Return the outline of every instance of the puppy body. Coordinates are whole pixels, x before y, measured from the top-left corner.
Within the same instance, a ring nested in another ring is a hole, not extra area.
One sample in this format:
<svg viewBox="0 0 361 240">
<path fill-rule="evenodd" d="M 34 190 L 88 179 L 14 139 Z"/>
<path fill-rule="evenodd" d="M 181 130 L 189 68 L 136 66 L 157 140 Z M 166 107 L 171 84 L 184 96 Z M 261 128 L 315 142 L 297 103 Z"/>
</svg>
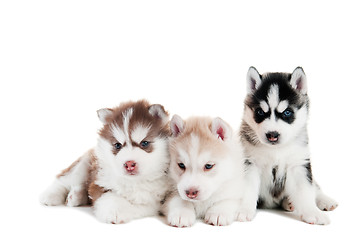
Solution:
<svg viewBox="0 0 361 240">
<path fill-rule="evenodd" d="M 134 219 L 158 214 L 160 203 L 163 199 L 168 188 L 168 183 L 166 172 L 169 166 L 168 141 L 168 115 L 161 105 L 151 105 L 145 101 L 125 103 L 114 109 L 102 109 L 98 111 L 98 115 L 104 126 L 99 132 L 99 136 L 97 146 L 86 153 L 69 167 L 59 174 L 53 184 L 42 194 L 40 201 L 46 205 L 59 205 L 64 203 L 68 206 L 78 206 L 88 204 L 93 205 L 95 215 L 100 221 L 108 223 L 123 223 Z"/>
<path fill-rule="evenodd" d="M 250 158 L 259 167 L 261 182 L 258 206 L 267 208 L 282 207 L 289 211 L 293 211 L 300 216 L 303 221 L 314 224 L 329 224 L 329 218 L 318 209 L 331 210 L 337 207 L 337 203 L 322 192 L 313 178 L 308 143 L 307 124 L 309 104 L 306 76 L 301 68 L 297 68 L 292 74 L 284 73 L 271 73 L 260 75 L 255 68 L 251 67 L 247 75 L 248 93 L 245 103 L 244 115 L 240 133 L 242 142 L 245 148 L 246 157 Z"/>
<path fill-rule="evenodd" d="M 171 157 L 170 172 L 170 176 L 174 182 L 174 189 L 171 195 L 167 198 L 164 211 L 170 225 L 180 227 L 187 227 L 193 225 L 197 217 L 203 219 L 208 223 L 214 225 L 230 225 L 234 220 L 243 221 L 250 221 L 255 215 L 259 181 L 257 173 L 257 168 L 249 161 L 244 159 L 241 147 L 239 143 L 233 136 L 232 130 L 229 125 L 219 118 L 212 119 L 208 118 L 194 117 L 184 121 L 176 114 L 171 121 L 171 128 L 173 136 L 170 141 L 170 153 Z"/>
</svg>

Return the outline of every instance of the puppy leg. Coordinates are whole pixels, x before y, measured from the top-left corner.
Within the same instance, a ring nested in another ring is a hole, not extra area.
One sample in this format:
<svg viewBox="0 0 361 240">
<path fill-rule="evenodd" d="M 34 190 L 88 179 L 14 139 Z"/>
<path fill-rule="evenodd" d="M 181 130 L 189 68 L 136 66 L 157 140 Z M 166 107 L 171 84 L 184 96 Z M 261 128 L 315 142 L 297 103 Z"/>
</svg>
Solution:
<svg viewBox="0 0 361 240">
<path fill-rule="evenodd" d="M 92 156 L 91 149 L 71 165 L 71 166 L 64 170 L 58 175 L 53 184 L 49 186 L 46 190 L 40 197 L 40 201 L 42 204 L 51 206 L 56 205 L 60 205 L 65 203 L 68 206 L 77 206 L 87 204 L 88 198 L 86 188 L 86 184 L 88 177 L 89 162 Z"/>
<path fill-rule="evenodd" d="M 154 215 L 156 214 L 158 209 L 154 206 L 136 205 L 131 204 L 129 201 L 119 195 L 112 192 L 106 192 L 99 197 L 95 202 L 93 208 L 94 206 L 94 213 L 97 219 L 103 222 L 107 223 L 118 224 L 125 223 L 138 218 Z"/>
<path fill-rule="evenodd" d="M 251 221 L 254 217 L 256 213 L 257 203 L 259 195 L 260 183 L 260 174 L 256 166 L 250 165 L 247 169 L 245 179 L 242 181 L 243 185 L 242 189 L 243 195 L 241 204 L 239 212 L 237 212 L 236 219 L 238 221 L 244 222 L 247 221 Z"/>
<path fill-rule="evenodd" d="M 77 186 L 72 186 L 68 194 L 65 202 L 66 206 L 73 207 L 84 205 L 88 204 L 88 195 L 85 186 L 81 185 Z"/>
<path fill-rule="evenodd" d="M 218 226 L 223 226 L 230 225 L 236 218 L 240 208 L 241 202 L 241 200 L 235 200 L 231 199 L 233 200 L 224 200 L 216 203 L 210 208 L 207 211 L 204 218 L 205 222 L 211 225 Z"/>
<path fill-rule="evenodd" d="M 195 222 L 196 220 L 196 216 L 194 207 L 192 203 L 188 201 L 186 201 L 182 199 L 177 195 L 176 195 L 168 201 L 166 209 L 166 213 L 168 224 L 175 227 L 188 227 L 192 226 Z"/>
<path fill-rule="evenodd" d="M 314 185 L 307 180 L 305 169 L 303 167 L 299 167 L 294 169 L 291 173 L 287 175 L 286 190 L 289 196 L 289 201 L 293 203 L 295 213 L 300 216 L 303 221 L 310 224 L 317 224 L 322 225 L 329 224 L 330 221 L 327 215 L 318 209 L 315 199 L 316 199 L 316 190 Z"/>
<path fill-rule="evenodd" d="M 41 194 L 39 201 L 40 200 L 41 204 L 49 206 L 55 206 L 64 204 L 67 195 L 69 190 L 57 179 Z"/>
<path fill-rule="evenodd" d="M 315 181 L 314 183 L 316 190 L 316 202 L 319 209 L 325 211 L 331 211 L 337 208 L 338 204 L 336 201 L 324 194 L 320 187 L 319 186 Z"/>
</svg>

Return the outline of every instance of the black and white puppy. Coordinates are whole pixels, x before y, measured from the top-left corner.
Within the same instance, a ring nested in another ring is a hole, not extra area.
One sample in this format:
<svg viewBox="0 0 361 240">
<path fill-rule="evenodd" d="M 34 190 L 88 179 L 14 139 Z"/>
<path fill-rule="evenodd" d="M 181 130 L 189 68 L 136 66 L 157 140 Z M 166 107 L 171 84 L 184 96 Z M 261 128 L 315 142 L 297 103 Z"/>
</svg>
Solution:
<svg viewBox="0 0 361 240">
<path fill-rule="evenodd" d="M 282 207 L 289 211 L 294 211 L 304 221 L 311 224 L 329 224 L 329 217 L 320 210 L 330 211 L 336 208 L 338 204 L 322 192 L 314 180 L 311 169 L 310 154 L 308 144 L 307 124 L 309 109 L 309 99 L 307 95 L 307 83 L 305 73 L 301 67 L 297 67 L 292 73 L 267 73 L 262 75 L 252 66 L 247 73 L 247 96 L 245 102 L 244 115 L 240 131 L 241 139 L 245 149 L 246 157 L 250 158 L 259 168 L 261 175 L 261 181 L 258 206 L 264 208 Z"/>
</svg>

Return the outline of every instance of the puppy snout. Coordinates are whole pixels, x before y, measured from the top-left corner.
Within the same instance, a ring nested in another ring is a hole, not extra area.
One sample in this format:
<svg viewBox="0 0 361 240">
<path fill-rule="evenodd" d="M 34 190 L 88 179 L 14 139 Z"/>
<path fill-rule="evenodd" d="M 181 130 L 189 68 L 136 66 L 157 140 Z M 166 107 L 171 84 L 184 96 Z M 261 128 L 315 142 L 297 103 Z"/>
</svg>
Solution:
<svg viewBox="0 0 361 240">
<path fill-rule="evenodd" d="M 194 188 L 191 188 L 185 191 L 186 195 L 189 199 L 193 199 L 197 198 L 199 192 L 200 191 Z"/>
<path fill-rule="evenodd" d="M 276 131 L 269 131 L 271 132 L 267 132 L 266 135 L 267 138 L 270 143 L 274 143 L 278 142 L 280 134 Z"/>
<path fill-rule="evenodd" d="M 137 166 L 136 162 L 132 160 L 130 161 L 128 161 L 124 163 L 124 167 L 128 173 L 135 173 Z"/>
</svg>

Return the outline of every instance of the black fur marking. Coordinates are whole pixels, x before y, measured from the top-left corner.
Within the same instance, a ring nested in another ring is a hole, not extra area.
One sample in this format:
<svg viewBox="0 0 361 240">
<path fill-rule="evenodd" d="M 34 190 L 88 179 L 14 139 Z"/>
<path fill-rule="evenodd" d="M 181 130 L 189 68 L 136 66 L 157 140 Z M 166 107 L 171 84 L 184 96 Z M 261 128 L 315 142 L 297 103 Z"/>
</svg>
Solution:
<svg viewBox="0 0 361 240">
<path fill-rule="evenodd" d="M 264 200 L 260 197 L 259 196 L 257 203 L 257 208 L 264 208 L 265 206 Z"/>
<path fill-rule="evenodd" d="M 291 116 L 286 117 L 288 116 L 284 116 L 286 115 L 282 112 L 283 113 L 280 113 L 276 111 L 275 110 L 275 114 L 276 118 L 281 119 L 287 123 L 290 124 L 294 122 L 295 118 L 293 110 L 289 108 L 288 107 L 285 111 L 287 110 L 291 112 L 292 112 Z"/>
<path fill-rule="evenodd" d="M 277 176 L 278 168 L 278 166 L 274 166 L 272 170 L 273 182 L 273 186 L 270 190 L 270 194 L 271 194 L 273 198 L 279 198 L 283 192 L 285 187 L 286 178 L 286 174 L 282 176 L 281 177 Z"/>
<path fill-rule="evenodd" d="M 307 172 L 307 175 L 306 176 L 308 181 L 312 184 L 313 180 L 312 171 L 311 166 L 310 159 L 305 159 L 308 161 L 304 166 Z"/>
<path fill-rule="evenodd" d="M 250 171 L 249 170 L 252 166 L 253 163 L 248 159 L 245 159 L 244 162 L 244 167 L 245 165 L 244 172 Z"/>
<path fill-rule="evenodd" d="M 264 121 L 265 119 L 270 118 L 271 114 L 271 112 L 269 111 L 265 113 L 261 108 L 256 108 L 254 112 L 254 118 L 257 123 L 260 123 Z M 260 115 L 260 110 L 263 113 L 261 114 Z"/>
<path fill-rule="evenodd" d="M 247 166 L 253 165 L 252 164 L 249 159 L 245 159 L 244 164 Z"/>
<path fill-rule="evenodd" d="M 256 145 L 260 142 L 259 141 L 256 134 L 252 128 L 245 122 L 243 120 L 240 131 L 240 136 L 242 141 L 246 141 L 250 143 L 250 144 L 255 146 Z"/>
<path fill-rule="evenodd" d="M 273 167 L 272 171 L 273 179 L 273 183 L 275 183 L 276 179 L 276 175 L 278 170 L 278 166 L 274 166 L 276 167 Z"/>
<path fill-rule="evenodd" d="M 293 88 L 292 87 L 289 82 L 291 78 L 291 74 L 287 73 L 269 73 L 264 76 L 264 78 L 262 82 L 263 83 L 261 87 L 265 89 L 262 89 L 264 95 L 262 97 L 266 98 L 267 99 L 268 92 L 272 85 L 278 85 L 279 89 L 279 97 L 280 101 L 287 100 L 288 100 L 289 104 L 292 105 L 298 105 L 299 99 L 299 93 Z"/>
<path fill-rule="evenodd" d="M 292 87 L 289 82 L 291 78 L 291 73 L 268 73 L 261 76 L 262 82 L 258 89 L 256 89 L 253 93 L 248 95 L 245 101 L 245 105 L 252 109 L 254 113 L 254 118 L 257 123 L 261 123 L 265 119 L 271 115 L 270 111 L 262 116 L 257 115 L 257 111 L 260 107 L 260 102 L 264 101 L 268 104 L 268 94 L 270 89 L 273 85 L 277 85 L 279 89 L 279 97 L 280 101 L 287 100 L 290 107 L 290 109 L 299 109 L 305 105 L 306 105 L 307 109 L 309 108 L 309 103 L 308 96 L 300 94 L 297 90 Z M 285 118 L 282 114 L 276 112 L 276 116 L 281 119 L 291 124 L 294 120 L 294 115 L 290 118 Z"/>
</svg>

